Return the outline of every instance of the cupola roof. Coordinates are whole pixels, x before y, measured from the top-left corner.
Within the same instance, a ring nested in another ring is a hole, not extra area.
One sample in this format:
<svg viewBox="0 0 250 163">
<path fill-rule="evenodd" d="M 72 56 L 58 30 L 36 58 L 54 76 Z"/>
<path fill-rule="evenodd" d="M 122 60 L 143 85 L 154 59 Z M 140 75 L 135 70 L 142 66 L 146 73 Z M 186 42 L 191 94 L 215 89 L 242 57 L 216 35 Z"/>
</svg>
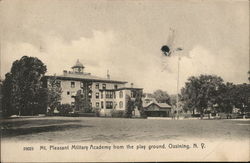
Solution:
<svg viewBox="0 0 250 163">
<path fill-rule="evenodd" d="M 79 61 L 79 59 L 75 62 L 77 63 L 73 66 L 71 67 L 74 68 L 84 68 L 83 64 Z"/>
</svg>

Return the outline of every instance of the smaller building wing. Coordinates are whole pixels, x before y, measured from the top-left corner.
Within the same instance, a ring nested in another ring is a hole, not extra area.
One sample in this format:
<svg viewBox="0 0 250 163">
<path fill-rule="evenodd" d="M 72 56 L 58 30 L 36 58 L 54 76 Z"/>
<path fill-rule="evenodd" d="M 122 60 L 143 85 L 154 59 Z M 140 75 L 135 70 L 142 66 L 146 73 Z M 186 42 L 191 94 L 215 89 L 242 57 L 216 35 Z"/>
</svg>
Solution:
<svg viewBox="0 0 250 163">
<path fill-rule="evenodd" d="M 165 103 L 159 103 L 154 100 L 148 103 L 143 102 L 143 107 L 146 109 L 150 107 L 152 105 L 157 105 L 155 106 L 159 107 L 159 109 L 171 109 L 171 106 Z"/>
</svg>

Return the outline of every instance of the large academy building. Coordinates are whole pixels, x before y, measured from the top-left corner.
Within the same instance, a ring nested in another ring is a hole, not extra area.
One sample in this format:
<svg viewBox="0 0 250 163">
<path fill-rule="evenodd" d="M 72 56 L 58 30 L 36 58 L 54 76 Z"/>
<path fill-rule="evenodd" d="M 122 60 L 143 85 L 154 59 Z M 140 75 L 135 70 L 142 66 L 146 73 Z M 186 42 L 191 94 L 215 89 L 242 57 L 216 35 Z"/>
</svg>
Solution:
<svg viewBox="0 0 250 163">
<path fill-rule="evenodd" d="M 61 104 L 69 104 L 73 106 L 75 105 L 75 98 L 76 94 L 80 92 L 84 103 L 83 107 L 92 109 L 99 108 L 102 115 L 109 116 L 112 110 L 125 110 L 128 105 L 128 98 L 132 99 L 132 100 L 136 97 L 142 97 L 142 88 L 135 88 L 131 85 L 130 87 L 124 87 L 127 83 L 126 81 L 122 81 L 114 80 L 110 79 L 110 77 L 107 73 L 107 78 L 103 78 L 94 76 L 89 73 L 84 72 L 84 65 L 77 60 L 76 64 L 72 67 L 72 71 L 68 71 L 64 70 L 62 75 L 56 76 L 57 84 L 61 88 L 62 92 L 61 97 Z M 45 76 L 45 79 L 47 79 L 55 76 Z M 84 108 L 83 110 L 74 110 L 80 112 L 84 112 Z M 46 83 L 48 84 L 49 80 L 48 79 Z"/>
</svg>

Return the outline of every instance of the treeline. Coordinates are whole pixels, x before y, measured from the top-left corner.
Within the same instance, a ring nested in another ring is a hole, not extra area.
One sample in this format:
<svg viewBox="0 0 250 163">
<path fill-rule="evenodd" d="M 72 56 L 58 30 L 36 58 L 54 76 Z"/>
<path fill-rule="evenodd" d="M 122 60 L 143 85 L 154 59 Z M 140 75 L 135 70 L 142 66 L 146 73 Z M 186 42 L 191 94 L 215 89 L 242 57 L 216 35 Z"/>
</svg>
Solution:
<svg viewBox="0 0 250 163">
<path fill-rule="evenodd" d="M 57 82 L 56 77 L 51 77 L 45 80 L 44 76 L 47 70 L 46 66 L 42 61 L 35 57 L 24 56 L 20 59 L 13 62 L 10 72 L 6 73 L 5 78 L 1 86 L 2 88 L 2 110 L 3 116 L 7 117 L 13 115 L 33 115 L 49 113 L 53 113 L 56 107 L 60 110 L 59 103 L 61 99 L 61 88 L 57 86 Z M 193 113 L 197 112 L 201 114 L 201 116 L 206 113 L 232 113 L 234 107 L 239 108 L 241 113 L 250 112 L 250 84 L 240 84 L 236 85 L 232 83 L 225 83 L 221 77 L 213 75 L 202 75 L 198 76 L 193 76 L 189 78 L 185 84 L 184 88 L 181 89 L 181 94 L 179 94 L 179 103 L 178 105 L 182 107 L 185 112 L 189 111 Z M 176 96 L 170 95 L 166 92 L 161 90 L 157 90 L 148 96 L 154 98 L 161 103 L 167 103 L 171 105 L 176 105 Z M 76 109 L 82 107 L 80 95 L 75 97 L 76 105 Z M 134 105 L 141 108 L 141 101 L 137 101 Z M 129 115 L 131 110 L 130 108 Z"/>
<path fill-rule="evenodd" d="M 193 76 L 189 77 L 185 85 L 181 90 L 181 94 L 178 94 L 179 98 L 178 106 L 182 111 L 186 112 L 190 112 L 193 114 L 199 113 L 202 117 L 204 114 L 215 113 L 224 113 L 228 114 L 233 112 L 233 108 L 239 108 L 239 113 L 244 114 L 247 112 L 250 112 L 250 84 L 238 84 L 236 85 L 232 83 L 227 82 L 225 83 L 221 77 L 214 75 L 201 75 L 199 76 Z M 154 98 L 157 102 L 162 103 L 166 103 L 176 107 L 177 98 L 176 95 L 170 95 L 165 91 L 159 89 L 151 93 L 145 94 L 144 92 L 144 97 Z"/>
<path fill-rule="evenodd" d="M 186 111 L 190 111 L 194 113 L 196 111 L 200 113 L 202 117 L 204 113 L 232 113 L 234 107 L 239 108 L 241 113 L 243 114 L 250 111 L 250 84 L 240 84 L 236 85 L 232 83 L 225 83 L 222 78 L 214 75 L 201 75 L 197 77 L 193 76 L 189 78 L 187 82 L 186 81 L 185 86 L 181 91 L 181 100 L 183 104 L 183 109 Z"/>
</svg>

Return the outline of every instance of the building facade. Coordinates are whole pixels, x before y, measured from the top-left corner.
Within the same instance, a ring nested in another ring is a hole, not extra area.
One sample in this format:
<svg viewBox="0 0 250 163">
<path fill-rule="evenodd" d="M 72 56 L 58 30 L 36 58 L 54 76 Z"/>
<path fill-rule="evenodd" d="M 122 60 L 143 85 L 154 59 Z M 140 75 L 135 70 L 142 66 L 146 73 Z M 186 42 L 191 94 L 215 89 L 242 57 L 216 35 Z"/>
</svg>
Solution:
<svg viewBox="0 0 250 163">
<path fill-rule="evenodd" d="M 85 108 L 92 109 L 100 109 L 101 116 L 102 115 L 110 116 L 112 110 L 125 110 L 127 106 L 127 98 L 132 98 L 133 100 L 134 95 L 138 93 L 142 95 L 142 89 L 138 88 L 126 87 L 127 82 L 125 81 L 112 80 L 107 73 L 107 78 L 103 78 L 92 75 L 89 73 L 84 72 L 84 65 L 77 60 L 76 64 L 72 67 L 72 71 L 68 71 L 64 70 L 62 75 L 56 76 L 55 77 L 57 81 L 57 85 L 62 89 L 61 98 L 61 104 L 69 104 L 75 107 L 75 96 L 80 94 L 82 98 L 83 102 L 83 108 L 78 110 L 75 108 L 75 112 L 84 112 Z M 46 79 L 54 77 L 55 76 L 45 76 Z M 49 80 L 46 80 L 48 85 Z"/>
<path fill-rule="evenodd" d="M 143 100 L 143 106 L 145 114 L 148 117 L 170 117 L 171 115 L 172 110 L 171 106 L 165 103 L 161 103 L 157 102 L 154 98 L 150 98 L 146 96 Z"/>
<path fill-rule="evenodd" d="M 136 101 L 141 101 L 142 96 L 143 92 L 142 93 L 142 88 L 124 87 L 120 87 L 122 88 L 110 89 L 104 89 L 100 90 L 101 92 L 101 98 L 100 103 L 101 101 L 100 111 L 101 115 L 107 116 L 111 116 L 112 112 L 112 111 L 116 110 L 117 111 L 124 111 L 130 107 L 129 104 L 129 102 L 136 103 Z M 139 117 L 140 116 L 138 112 L 139 112 L 139 106 L 135 106 L 133 109 L 132 117 L 133 116 L 135 116 Z"/>
</svg>

